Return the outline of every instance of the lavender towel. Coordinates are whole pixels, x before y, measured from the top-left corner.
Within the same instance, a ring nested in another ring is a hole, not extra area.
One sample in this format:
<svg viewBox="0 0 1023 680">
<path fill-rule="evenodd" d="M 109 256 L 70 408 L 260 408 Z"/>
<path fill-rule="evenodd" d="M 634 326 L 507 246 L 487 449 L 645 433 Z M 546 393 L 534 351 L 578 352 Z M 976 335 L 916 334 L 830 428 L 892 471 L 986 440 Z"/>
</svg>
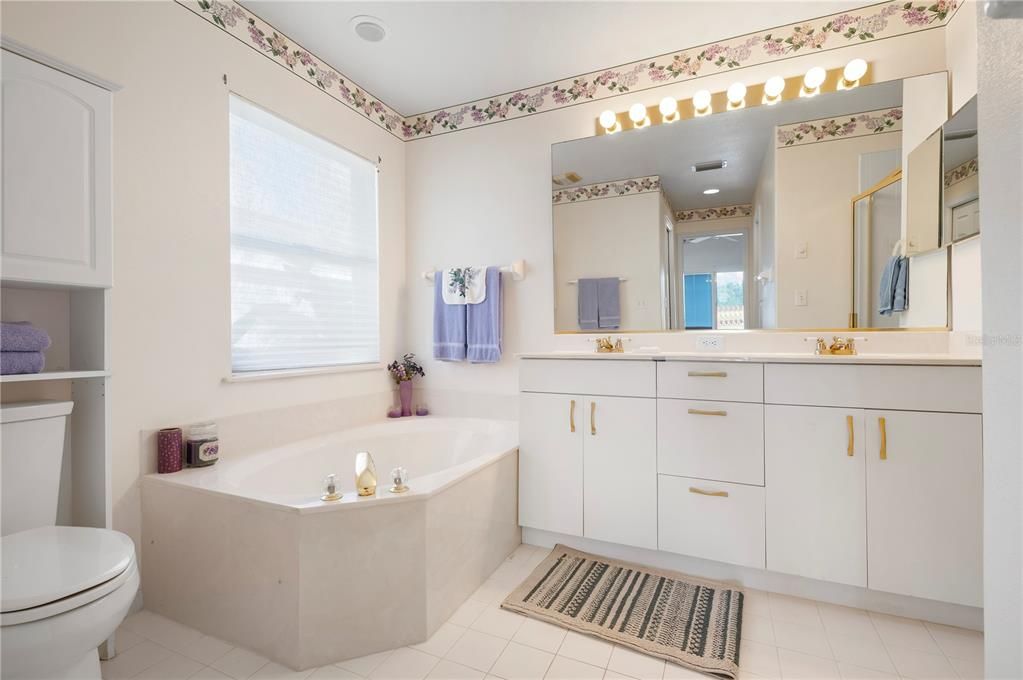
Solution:
<svg viewBox="0 0 1023 680">
<path fill-rule="evenodd" d="M 617 329 L 621 324 L 619 294 L 620 280 L 616 277 L 611 278 L 602 278 L 597 280 L 598 327 L 602 329 Z"/>
<path fill-rule="evenodd" d="M 580 278 L 577 282 L 578 325 L 581 330 L 596 330 L 598 326 L 598 287 L 599 279 L 589 278 Z"/>
<path fill-rule="evenodd" d="M 27 374 L 31 374 L 40 373 L 43 369 L 45 361 L 44 354 L 40 351 L 31 352 L 15 351 L 0 351 L 0 374 L 4 375 Z"/>
<path fill-rule="evenodd" d="M 445 304 L 443 297 L 443 286 L 444 276 L 438 272 L 434 279 L 435 294 L 434 307 L 433 356 L 437 359 L 447 361 L 463 361 L 466 357 L 466 331 L 467 305 Z"/>
<path fill-rule="evenodd" d="M 1 322 L 0 327 L 0 351 L 31 352 L 40 352 L 50 347 L 51 341 L 46 331 L 33 326 L 28 322 Z"/>
<path fill-rule="evenodd" d="M 467 305 L 467 352 L 466 357 L 471 363 L 496 363 L 500 361 L 502 352 L 502 324 L 503 308 L 501 271 L 499 267 L 488 267 L 486 271 L 486 296 L 481 303 Z"/>
</svg>

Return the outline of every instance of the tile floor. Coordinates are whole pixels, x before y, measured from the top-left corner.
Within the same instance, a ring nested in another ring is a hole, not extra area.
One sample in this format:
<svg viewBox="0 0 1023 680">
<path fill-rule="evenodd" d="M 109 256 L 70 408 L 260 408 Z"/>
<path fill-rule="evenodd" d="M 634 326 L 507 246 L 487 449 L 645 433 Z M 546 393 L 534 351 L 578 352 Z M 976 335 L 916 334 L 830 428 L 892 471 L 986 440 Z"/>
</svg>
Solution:
<svg viewBox="0 0 1023 680">
<path fill-rule="evenodd" d="M 147 611 L 130 616 L 118 631 L 119 656 L 102 664 L 104 679 L 144 678 L 163 680 L 306 680 L 677 680 L 708 677 L 621 647 L 500 609 L 498 604 L 546 556 L 546 550 L 522 544 L 427 642 L 297 673 L 261 657 Z M 983 676 L 983 639 L 980 633 L 747 589 L 743 629 L 740 678 L 867 680 L 887 678 L 980 680 Z"/>
</svg>

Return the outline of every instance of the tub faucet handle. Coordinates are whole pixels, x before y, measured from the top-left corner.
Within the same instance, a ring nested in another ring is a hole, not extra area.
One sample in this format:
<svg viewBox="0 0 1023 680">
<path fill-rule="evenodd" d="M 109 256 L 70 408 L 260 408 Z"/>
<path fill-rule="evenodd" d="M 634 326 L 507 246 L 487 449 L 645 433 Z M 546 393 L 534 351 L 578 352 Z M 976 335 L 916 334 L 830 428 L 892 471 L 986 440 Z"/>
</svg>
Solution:
<svg viewBox="0 0 1023 680">
<path fill-rule="evenodd" d="M 394 468 L 391 473 L 392 480 L 393 484 L 389 490 L 392 493 L 403 493 L 407 491 L 409 487 L 407 486 L 408 476 L 408 472 L 406 468 L 400 466 Z"/>
<path fill-rule="evenodd" d="M 337 488 L 336 479 L 337 477 L 335 473 L 331 473 L 324 479 L 324 492 L 321 496 L 321 500 L 328 501 L 336 501 L 342 499 L 342 494 L 338 492 Z"/>
</svg>

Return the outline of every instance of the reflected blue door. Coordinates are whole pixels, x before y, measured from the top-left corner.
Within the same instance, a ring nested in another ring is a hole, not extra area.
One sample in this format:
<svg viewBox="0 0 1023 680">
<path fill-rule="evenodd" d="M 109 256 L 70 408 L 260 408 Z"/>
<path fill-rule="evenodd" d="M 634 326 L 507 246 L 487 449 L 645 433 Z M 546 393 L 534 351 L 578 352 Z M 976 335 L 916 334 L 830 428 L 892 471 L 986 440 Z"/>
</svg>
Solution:
<svg viewBox="0 0 1023 680">
<path fill-rule="evenodd" d="M 713 276 L 709 274 L 686 274 L 684 278 L 684 316 L 686 329 L 713 329 Z"/>
</svg>

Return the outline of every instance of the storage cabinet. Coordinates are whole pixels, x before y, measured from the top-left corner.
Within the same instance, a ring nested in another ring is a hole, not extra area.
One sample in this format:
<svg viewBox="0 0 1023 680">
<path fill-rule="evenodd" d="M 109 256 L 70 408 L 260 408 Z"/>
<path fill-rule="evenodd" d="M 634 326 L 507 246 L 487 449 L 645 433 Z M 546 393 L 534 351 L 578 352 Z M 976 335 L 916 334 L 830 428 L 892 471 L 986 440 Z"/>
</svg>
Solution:
<svg viewBox="0 0 1023 680">
<path fill-rule="evenodd" d="M 764 408 L 762 404 L 666 399 L 658 399 L 657 440 L 658 473 L 692 477 L 702 479 L 758 485 L 764 485 L 764 451 L 763 444 Z"/>
<path fill-rule="evenodd" d="M 519 495 L 519 520 L 521 525 L 580 537 L 583 533 L 583 467 L 582 412 L 585 400 L 581 396 L 535 393 L 522 393 L 520 398 Z"/>
<path fill-rule="evenodd" d="M 862 587 L 867 585 L 865 467 L 862 411 L 850 409 L 768 405 L 765 409 L 767 568 L 774 571 Z"/>
<path fill-rule="evenodd" d="M 868 588 L 973 606 L 982 606 L 982 491 L 981 416 L 973 414 L 935 413 L 894 411 L 865 411 L 866 456 Z"/>
</svg>

